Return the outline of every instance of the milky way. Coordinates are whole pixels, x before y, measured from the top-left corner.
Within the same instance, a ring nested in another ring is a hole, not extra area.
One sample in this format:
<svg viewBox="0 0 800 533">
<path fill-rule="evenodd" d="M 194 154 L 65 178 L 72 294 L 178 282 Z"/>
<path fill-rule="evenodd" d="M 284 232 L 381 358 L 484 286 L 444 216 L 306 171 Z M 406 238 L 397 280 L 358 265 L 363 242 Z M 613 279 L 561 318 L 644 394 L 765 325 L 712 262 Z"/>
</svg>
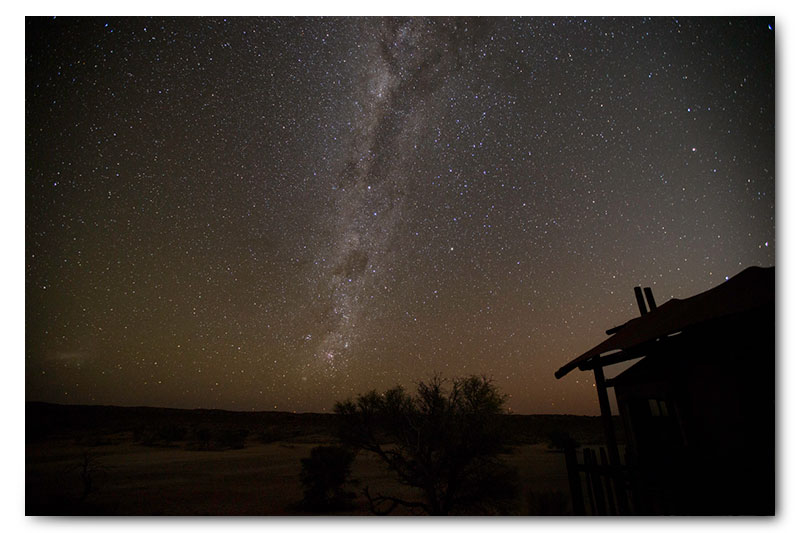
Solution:
<svg viewBox="0 0 800 533">
<path fill-rule="evenodd" d="M 349 395 L 441 375 L 487 374 L 509 395 L 508 407 L 516 412 L 596 413 L 591 375 L 555 381 L 554 370 L 605 338 L 605 330 L 637 315 L 633 286 L 651 286 L 659 303 L 709 289 L 751 265 L 775 264 L 774 18 L 554 18 L 69 18 L 26 19 L 26 394 L 29 399 L 77 403 L 324 411 Z"/>
<path fill-rule="evenodd" d="M 450 41 L 469 30 L 469 25 L 414 19 L 404 21 L 386 20 L 366 21 L 359 25 L 364 41 L 359 45 L 363 55 L 355 60 L 365 65 L 358 83 L 364 92 L 354 96 L 358 107 L 350 157 L 345 158 L 343 168 L 331 188 L 336 209 L 331 224 L 335 228 L 329 264 L 320 277 L 326 280 L 330 303 L 325 327 L 314 356 L 328 368 L 334 370 L 347 363 L 349 350 L 364 330 L 364 315 L 380 313 L 373 302 L 375 294 L 387 285 L 386 276 L 397 259 L 392 246 L 398 222 L 407 218 L 404 210 L 410 171 L 410 156 L 414 151 L 426 110 L 433 95 L 457 68 L 459 47 L 469 43 L 471 39 L 462 38 L 463 44 Z"/>
</svg>

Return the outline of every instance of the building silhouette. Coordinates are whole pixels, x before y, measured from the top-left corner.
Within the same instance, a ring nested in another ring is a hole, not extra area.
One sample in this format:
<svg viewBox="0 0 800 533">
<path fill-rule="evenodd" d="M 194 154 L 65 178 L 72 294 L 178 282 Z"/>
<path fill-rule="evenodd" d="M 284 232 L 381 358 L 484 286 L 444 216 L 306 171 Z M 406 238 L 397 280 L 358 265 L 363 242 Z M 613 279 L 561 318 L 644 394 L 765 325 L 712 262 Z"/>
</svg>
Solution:
<svg viewBox="0 0 800 533">
<path fill-rule="evenodd" d="M 555 374 L 558 379 L 575 369 L 594 372 L 604 424 L 613 489 L 608 495 L 609 500 L 616 498 L 618 511 L 639 514 L 719 515 L 772 515 L 775 507 L 775 268 L 750 267 L 718 286 L 686 299 L 673 299 L 657 307 L 651 290 L 634 289 L 641 316 L 607 331 L 610 337 L 560 368 Z M 607 389 L 614 389 L 624 432 L 624 446 L 620 454 L 613 425 Z M 606 370 L 622 364 L 630 365 L 611 379 L 606 376 Z"/>
</svg>

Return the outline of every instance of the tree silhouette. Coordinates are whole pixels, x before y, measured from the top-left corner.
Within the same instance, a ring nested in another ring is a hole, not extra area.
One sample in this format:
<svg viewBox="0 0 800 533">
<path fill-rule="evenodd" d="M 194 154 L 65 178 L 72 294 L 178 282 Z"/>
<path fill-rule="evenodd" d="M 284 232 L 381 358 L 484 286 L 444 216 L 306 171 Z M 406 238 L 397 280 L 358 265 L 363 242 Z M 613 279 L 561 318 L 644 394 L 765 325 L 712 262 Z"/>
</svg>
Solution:
<svg viewBox="0 0 800 533">
<path fill-rule="evenodd" d="M 79 471 L 80 477 L 82 484 L 82 489 L 80 497 L 80 502 L 84 502 L 91 493 L 96 492 L 98 485 L 98 479 L 106 474 L 106 470 L 99 460 L 96 454 L 86 448 L 82 454 L 81 461 L 72 468 Z"/>
<path fill-rule="evenodd" d="M 355 448 L 375 453 L 397 477 L 402 484 L 419 489 L 419 501 L 381 494 L 371 495 L 367 486 L 364 490 L 374 514 L 389 514 L 399 505 L 430 515 L 505 513 L 516 492 L 515 474 L 496 458 L 505 446 L 500 418 L 505 398 L 488 378 L 473 376 L 453 380 L 448 390 L 445 380 L 437 375 L 427 382 L 420 382 L 413 397 L 399 386 L 380 394 L 373 390 L 352 400 L 337 403 L 335 409 L 341 418 L 340 437 L 343 442 Z"/>
</svg>

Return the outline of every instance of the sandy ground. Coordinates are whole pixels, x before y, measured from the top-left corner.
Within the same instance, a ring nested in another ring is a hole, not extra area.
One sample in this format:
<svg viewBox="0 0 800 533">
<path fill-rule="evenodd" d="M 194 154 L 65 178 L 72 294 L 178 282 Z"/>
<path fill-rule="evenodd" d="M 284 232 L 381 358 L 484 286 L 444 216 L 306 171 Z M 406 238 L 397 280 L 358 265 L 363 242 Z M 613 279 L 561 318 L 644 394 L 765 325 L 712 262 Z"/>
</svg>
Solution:
<svg viewBox="0 0 800 533">
<path fill-rule="evenodd" d="M 123 515 L 285 515 L 309 514 L 297 505 L 304 495 L 299 478 L 302 459 L 324 439 L 311 438 L 265 444 L 250 439 L 244 449 L 219 451 L 193 451 L 178 447 L 153 447 L 136 444 L 124 434 L 110 437 L 108 444 L 86 447 L 66 439 L 29 444 L 26 448 L 26 515 L 92 514 Z M 550 452 L 544 444 L 517 446 L 501 458 L 518 471 L 520 483 L 518 514 L 560 514 L 569 511 L 569 491 L 563 454 Z M 353 476 L 359 483 L 351 489 L 359 494 L 353 509 L 339 514 L 356 515 L 370 514 L 366 499 L 359 493 L 366 484 L 373 491 L 410 496 L 414 493 L 397 483 L 375 456 L 361 452 L 353 464 Z M 81 502 L 84 484 L 81 475 L 85 451 L 88 455 L 94 490 Z"/>
</svg>

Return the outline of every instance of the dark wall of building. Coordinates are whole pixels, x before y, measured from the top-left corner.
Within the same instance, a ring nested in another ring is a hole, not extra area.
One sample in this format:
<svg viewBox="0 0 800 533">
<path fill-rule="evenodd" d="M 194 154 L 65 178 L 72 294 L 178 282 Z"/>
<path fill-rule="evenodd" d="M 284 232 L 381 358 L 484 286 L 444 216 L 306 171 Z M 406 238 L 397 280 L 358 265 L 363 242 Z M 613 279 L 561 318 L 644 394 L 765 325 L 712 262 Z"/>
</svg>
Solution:
<svg viewBox="0 0 800 533">
<path fill-rule="evenodd" d="M 668 348 L 655 355 L 646 357 L 621 375 L 615 383 L 615 391 L 626 433 L 626 440 L 632 460 L 638 465 L 641 502 L 650 512 L 672 514 L 773 514 L 775 473 L 775 328 L 773 307 L 706 323 L 662 342 Z"/>
</svg>

